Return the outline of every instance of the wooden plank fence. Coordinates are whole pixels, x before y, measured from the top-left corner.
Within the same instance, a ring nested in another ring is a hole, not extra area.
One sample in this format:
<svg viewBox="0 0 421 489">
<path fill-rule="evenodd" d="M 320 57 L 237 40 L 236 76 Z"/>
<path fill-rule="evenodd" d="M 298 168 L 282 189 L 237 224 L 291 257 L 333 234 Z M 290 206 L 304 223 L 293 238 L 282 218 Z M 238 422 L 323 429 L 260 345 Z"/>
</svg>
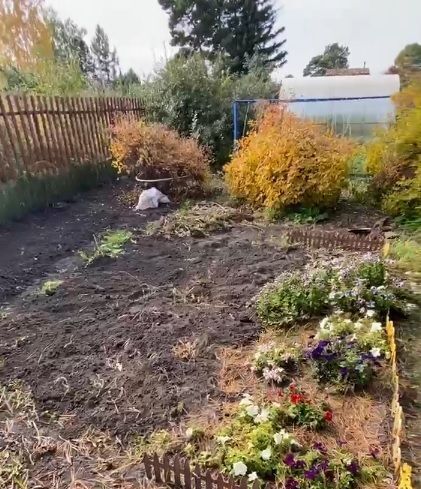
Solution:
<svg viewBox="0 0 421 489">
<path fill-rule="evenodd" d="M 290 242 L 303 244 L 309 247 L 316 248 L 333 249 L 337 248 L 352 251 L 377 251 L 381 249 L 384 243 L 384 238 L 381 236 L 374 236 L 370 235 L 366 236 L 343 231 L 344 232 L 335 232 L 305 228 L 292 228 L 286 230 L 285 234 Z"/>
<path fill-rule="evenodd" d="M 73 164 L 84 163 L 101 163 L 110 158 L 108 129 L 119 116 L 137 120 L 144 114 L 140 99 L 108 97 L 52 97 L 25 95 L 0 95 L 0 183 L 16 180 L 22 174 L 35 175 L 49 173 L 57 174 L 61 170 Z"/>
<path fill-rule="evenodd" d="M 256 479 L 250 487 L 247 477 L 243 477 L 236 479 L 224 476 L 220 473 L 208 469 L 203 471 L 199 465 L 192 469 L 187 459 L 182 459 L 177 455 L 171 457 L 166 454 L 160 459 L 157 454 L 149 456 L 146 453 L 143 458 L 143 463 L 146 477 L 150 480 L 154 480 L 158 483 L 163 483 L 186 489 L 246 489 L 251 487 L 251 489 L 260 489 L 263 485 Z"/>
</svg>

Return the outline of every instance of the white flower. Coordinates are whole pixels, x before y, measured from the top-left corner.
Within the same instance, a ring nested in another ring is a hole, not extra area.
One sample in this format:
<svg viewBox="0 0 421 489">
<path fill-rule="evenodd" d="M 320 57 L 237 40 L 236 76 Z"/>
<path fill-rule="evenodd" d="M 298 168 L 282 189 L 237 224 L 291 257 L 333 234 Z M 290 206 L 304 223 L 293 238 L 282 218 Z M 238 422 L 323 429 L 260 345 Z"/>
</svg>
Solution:
<svg viewBox="0 0 421 489">
<path fill-rule="evenodd" d="M 363 372 L 365 369 L 365 365 L 363 364 L 360 364 L 356 365 L 355 369 L 360 372 Z"/>
<path fill-rule="evenodd" d="M 259 414 L 259 407 L 256 405 L 249 405 L 246 407 L 246 411 L 247 415 L 248 415 L 253 418 Z"/>
<path fill-rule="evenodd" d="M 269 420 L 269 416 L 270 412 L 268 409 L 264 408 L 262 408 L 260 413 L 255 417 L 254 421 L 257 423 L 261 423 L 265 422 Z"/>
<path fill-rule="evenodd" d="M 356 341 L 357 339 L 357 335 L 355 334 L 353 334 L 350 339 L 352 341 Z"/>
<path fill-rule="evenodd" d="M 283 375 L 284 369 L 281 367 L 265 367 L 262 374 L 264 379 L 267 381 L 281 382 L 283 379 Z"/>
<path fill-rule="evenodd" d="M 366 315 L 366 316 L 370 318 L 375 316 L 376 312 L 373 310 L 367 310 Z"/>
<path fill-rule="evenodd" d="M 260 452 L 260 455 L 263 460 L 269 460 L 271 458 L 272 452 L 270 447 L 269 447 L 264 450 Z"/>
<path fill-rule="evenodd" d="M 354 326 L 354 327 L 356 330 L 360 330 L 363 326 L 363 324 L 359 321 L 357 321 Z"/>
<path fill-rule="evenodd" d="M 366 311 L 364 307 L 361 307 L 359 311 L 361 314 L 364 314 Z"/>
<path fill-rule="evenodd" d="M 382 331 L 382 324 L 379 322 L 373 322 L 371 326 L 370 331 L 374 333 L 374 332 L 378 332 Z"/>
<path fill-rule="evenodd" d="M 253 402 L 253 400 L 250 394 L 244 394 L 243 398 L 239 403 L 240 406 L 248 406 L 252 404 Z"/>
<path fill-rule="evenodd" d="M 191 427 L 187 429 L 185 433 L 187 439 L 191 439 L 193 437 L 194 433 L 193 427 L 192 429 Z"/>
<path fill-rule="evenodd" d="M 287 442 L 291 441 L 291 435 L 284 430 L 286 429 L 281 429 L 279 432 L 274 434 L 273 437 L 274 440 L 276 445 L 279 445 L 283 443 L 283 442 Z"/>
<path fill-rule="evenodd" d="M 239 462 L 235 462 L 233 465 L 232 471 L 235 477 L 236 476 L 242 476 L 246 475 L 247 471 L 247 465 L 240 461 Z"/>
<path fill-rule="evenodd" d="M 320 322 L 320 327 L 321 329 L 325 329 L 326 325 L 329 323 L 329 319 L 330 318 L 327 317 L 323 318 Z"/>
<path fill-rule="evenodd" d="M 248 475 L 248 481 L 251 482 L 255 481 L 258 477 L 256 472 L 253 472 Z"/>
<path fill-rule="evenodd" d="M 373 347 L 370 351 L 371 355 L 376 358 L 380 356 L 381 356 L 381 352 L 380 348 L 376 347 Z"/>
<path fill-rule="evenodd" d="M 222 445 L 223 445 L 230 440 L 231 440 L 231 437 L 227 436 L 217 436 L 216 439 L 216 441 Z"/>
</svg>

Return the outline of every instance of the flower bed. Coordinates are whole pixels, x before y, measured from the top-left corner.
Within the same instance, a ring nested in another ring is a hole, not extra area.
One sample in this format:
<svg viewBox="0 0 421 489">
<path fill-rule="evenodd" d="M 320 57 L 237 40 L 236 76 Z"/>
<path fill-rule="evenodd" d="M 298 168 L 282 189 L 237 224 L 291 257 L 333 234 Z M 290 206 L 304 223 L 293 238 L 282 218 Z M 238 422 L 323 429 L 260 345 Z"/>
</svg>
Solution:
<svg viewBox="0 0 421 489">
<path fill-rule="evenodd" d="M 327 269 L 319 265 L 307 269 L 305 274 L 289 274 L 264 289 L 256 301 L 257 312 L 263 323 L 270 326 L 283 325 L 329 312 L 316 326 L 312 323 L 280 338 L 278 328 L 271 328 L 247 354 L 246 364 L 252 376 L 236 390 L 230 387 L 230 395 L 242 396 L 241 400 L 220 413 L 219 421 L 196 435 L 198 429 L 190 427 L 187 434 L 188 442 L 180 445 L 180 449 L 194 462 L 209 468 L 214 468 L 230 476 L 247 478 L 250 483 L 257 479 L 276 483 L 286 489 L 304 489 L 371 487 L 393 487 L 388 441 L 389 408 L 385 399 L 390 399 L 390 374 L 387 360 L 391 354 L 383 319 L 389 308 L 402 309 L 397 284 L 388 278 L 382 261 L 371 256 L 366 256 L 359 260 L 334 260 Z"/>
</svg>

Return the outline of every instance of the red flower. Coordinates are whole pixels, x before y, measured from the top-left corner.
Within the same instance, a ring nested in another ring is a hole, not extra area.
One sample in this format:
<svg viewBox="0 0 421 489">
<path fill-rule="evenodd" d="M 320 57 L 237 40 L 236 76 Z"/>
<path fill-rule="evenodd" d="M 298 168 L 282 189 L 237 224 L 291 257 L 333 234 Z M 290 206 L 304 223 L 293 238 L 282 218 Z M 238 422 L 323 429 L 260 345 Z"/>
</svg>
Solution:
<svg viewBox="0 0 421 489">
<path fill-rule="evenodd" d="M 290 402 L 293 404 L 298 404 L 304 401 L 304 396 L 298 393 L 292 393 L 290 396 Z"/>
<path fill-rule="evenodd" d="M 333 415 L 332 411 L 329 410 L 324 413 L 324 419 L 329 422 L 332 421 L 333 417 Z"/>
</svg>

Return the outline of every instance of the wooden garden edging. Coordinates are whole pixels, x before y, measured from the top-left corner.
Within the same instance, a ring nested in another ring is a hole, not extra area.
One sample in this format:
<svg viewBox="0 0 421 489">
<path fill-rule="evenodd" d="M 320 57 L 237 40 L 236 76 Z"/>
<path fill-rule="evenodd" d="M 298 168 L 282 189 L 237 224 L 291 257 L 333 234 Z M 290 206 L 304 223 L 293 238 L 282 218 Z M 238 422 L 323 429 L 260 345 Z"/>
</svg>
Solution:
<svg viewBox="0 0 421 489">
<path fill-rule="evenodd" d="M 285 234 L 290 242 L 295 243 L 300 243 L 315 248 L 333 249 L 338 248 L 345 250 L 356 251 L 379 251 L 384 244 L 384 238 L 375 236 L 363 236 L 344 231 L 345 232 L 334 232 L 305 228 L 292 228 L 286 230 Z"/>
<path fill-rule="evenodd" d="M 231 477 L 226 477 L 221 474 L 209 469 L 202 471 L 199 465 L 192 469 L 187 459 L 181 459 L 177 454 L 173 458 L 166 454 L 160 459 L 157 454 L 149 456 L 146 453 L 143 458 L 143 463 L 146 476 L 149 480 L 154 480 L 158 483 L 164 483 L 187 489 L 248 489 L 250 486 L 247 477 L 243 477 L 235 479 Z M 260 489 L 263 485 L 256 479 L 251 486 L 251 489 Z"/>
</svg>

